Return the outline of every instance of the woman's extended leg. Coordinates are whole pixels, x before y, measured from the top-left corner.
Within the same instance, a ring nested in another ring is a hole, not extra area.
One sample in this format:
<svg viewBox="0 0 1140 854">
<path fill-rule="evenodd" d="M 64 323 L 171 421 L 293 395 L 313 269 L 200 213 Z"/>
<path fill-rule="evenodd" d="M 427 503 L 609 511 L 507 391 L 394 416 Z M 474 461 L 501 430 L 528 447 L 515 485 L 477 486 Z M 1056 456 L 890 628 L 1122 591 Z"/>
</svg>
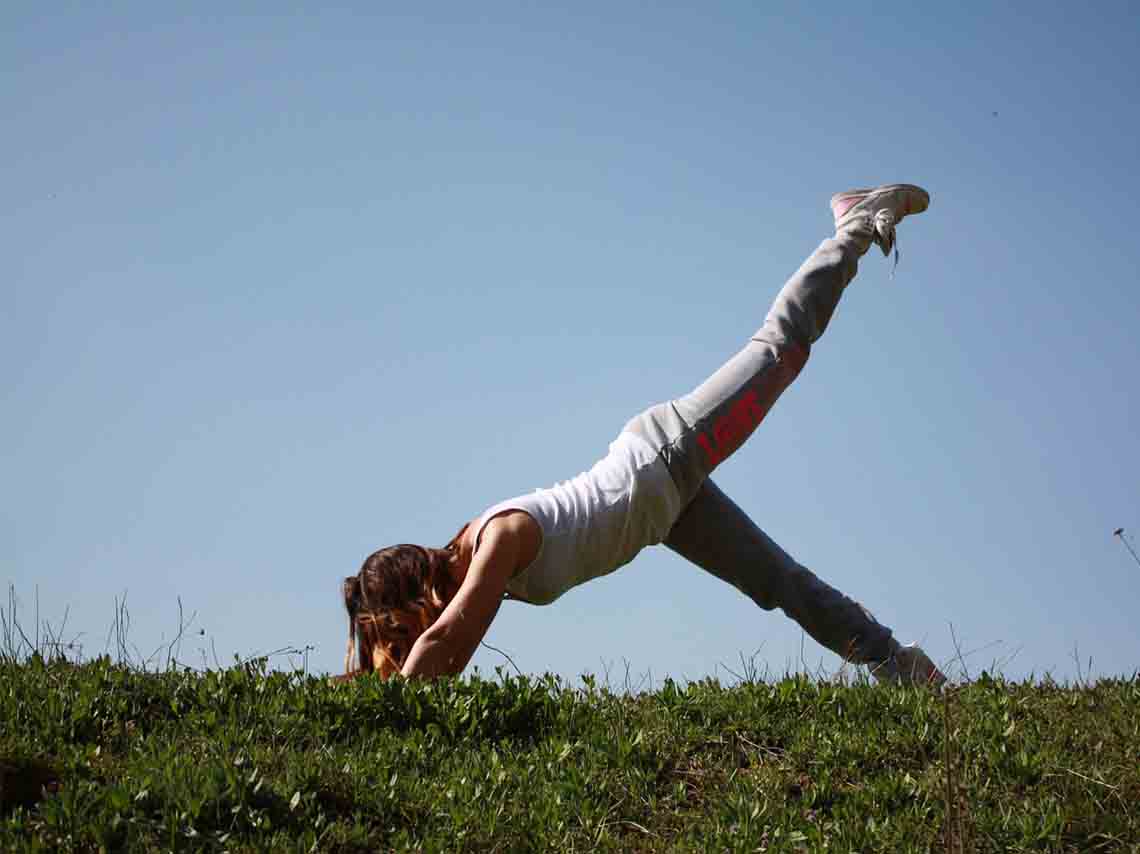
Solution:
<svg viewBox="0 0 1140 854">
<path fill-rule="evenodd" d="M 894 243 L 894 224 L 907 215 L 924 211 L 930 199 L 924 190 L 910 185 L 892 185 L 872 190 L 853 191 L 833 197 L 832 206 L 836 221 L 836 236 L 823 241 L 780 290 L 761 328 L 741 350 L 689 395 L 652 407 L 630 421 L 624 429 L 642 436 L 658 450 L 677 487 L 683 507 L 692 500 L 709 474 L 746 440 L 805 364 L 813 343 L 824 333 L 844 289 L 856 274 L 858 260 L 875 241 L 886 253 Z"/>
<path fill-rule="evenodd" d="M 712 480 L 707 479 L 674 526 L 663 544 L 705 570 L 731 584 L 764 609 L 780 608 L 820 644 L 847 660 L 874 666 L 889 660 L 895 646 L 890 629 L 877 622 L 862 606 L 827 584 L 793 559 L 764 533 Z"/>
</svg>

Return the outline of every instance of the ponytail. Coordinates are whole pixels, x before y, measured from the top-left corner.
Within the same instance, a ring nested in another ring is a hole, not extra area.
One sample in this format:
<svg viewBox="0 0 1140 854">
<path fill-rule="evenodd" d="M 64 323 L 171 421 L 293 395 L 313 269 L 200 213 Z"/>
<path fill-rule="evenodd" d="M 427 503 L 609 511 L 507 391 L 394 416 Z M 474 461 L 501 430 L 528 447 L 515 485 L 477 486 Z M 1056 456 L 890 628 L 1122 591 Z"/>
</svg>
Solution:
<svg viewBox="0 0 1140 854">
<path fill-rule="evenodd" d="M 342 586 L 342 592 L 349 622 L 347 650 L 346 651 L 345 667 L 346 675 L 354 670 L 353 661 L 358 639 L 357 622 L 357 617 L 361 604 L 361 586 L 359 576 L 349 576 L 344 579 Z"/>
</svg>

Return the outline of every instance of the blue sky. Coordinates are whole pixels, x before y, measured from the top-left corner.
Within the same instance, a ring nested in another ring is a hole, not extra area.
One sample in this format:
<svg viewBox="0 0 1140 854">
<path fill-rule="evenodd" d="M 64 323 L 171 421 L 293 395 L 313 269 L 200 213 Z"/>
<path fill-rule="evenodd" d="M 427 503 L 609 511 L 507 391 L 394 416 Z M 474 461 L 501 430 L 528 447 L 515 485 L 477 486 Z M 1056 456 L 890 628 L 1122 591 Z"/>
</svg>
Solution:
<svg viewBox="0 0 1140 854">
<path fill-rule="evenodd" d="M 461 524 L 498 500 L 569 477 L 591 465 L 631 414 L 694 387 L 757 327 L 779 285 L 830 229 L 829 196 L 852 186 L 910 180 L 932 190 L 931 211 L 900 228 L 901 267 L 870 255 L 806 370 L 752 439 L 718 474 L 718 483 L 793 555 L 945 663 L 961 647 L 971 674 L 998 662 L 1009 677 L 1054 674 L 1129 674 L 1140 666 L 1140 569 L 1111 532 L 1119 525 L 1140 538 L 1140 282 L 1135 220 L 1139 25 L 1129 5 L 833 6 L 542 4 L 428 4 L 414 10 L 343 4 L 317 12 L 204 4 L 184 12 L 141 4 L 6 5 L 0 35 L 2 233 L 0 578 L 54 622 L 65 612 L 87 655 L 102 653 L 117 597 L 127 593 L 135 642 L 147 652 L 174 633 L 178 600 L 198 617 L 182 658 L 197 665 L 211 643 L 222 658 L 312 644 L 310 667 L 338 670 L 346 632 L 338 585 L 372 549 L 395 542 L 444 543 Z M 745 654 L 773 672 L 839 664 L 779 612 L 769 613 L 659 547 L 617 573 L 574 590 L 549 608 L 507 604 L 487 637 L 527 672 L 726 678 Z M 485 649 L 474 660 L 485 671 L 504 661 Z"/>
</svg>

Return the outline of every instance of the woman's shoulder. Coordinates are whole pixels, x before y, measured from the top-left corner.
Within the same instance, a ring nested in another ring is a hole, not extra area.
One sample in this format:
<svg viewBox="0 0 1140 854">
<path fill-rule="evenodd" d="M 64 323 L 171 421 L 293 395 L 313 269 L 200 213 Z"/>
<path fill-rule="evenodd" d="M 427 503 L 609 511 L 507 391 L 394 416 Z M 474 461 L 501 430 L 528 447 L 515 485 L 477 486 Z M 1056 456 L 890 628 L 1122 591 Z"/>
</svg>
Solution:
<svg viewBox="0 0 1140 854">
<path fill-rule="evenodd" d="M 495 513 L 483 521 L 481 541 L 508 539 L 516 541 L 522 546 L 529 542 L 541 544 L 542 530 L 537 521 L 526 510 L 507 507 Z"/>
</svg>

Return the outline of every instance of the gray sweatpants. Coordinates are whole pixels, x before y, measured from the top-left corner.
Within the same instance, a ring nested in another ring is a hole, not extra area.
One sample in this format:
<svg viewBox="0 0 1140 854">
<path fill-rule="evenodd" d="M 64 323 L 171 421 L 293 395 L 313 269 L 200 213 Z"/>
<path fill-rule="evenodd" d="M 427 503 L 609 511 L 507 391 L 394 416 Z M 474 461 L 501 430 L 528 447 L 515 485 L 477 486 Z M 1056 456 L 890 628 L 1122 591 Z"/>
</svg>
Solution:
<svg viewBox="0 0 1140 854">
<path fill-rule="evenodd" d="M 878 663 L 890 656 L 891 630 L 875 621 L 867 611 L 792 559 L 711 481 L 710 474 L 750 436 L 786 387 L 796 378 L 808 358 L 812 344 L 823 334 L 845 288 L 857 272 L 858 259 L 868 248 L 869 236 L 852 231 L 824 241 L 781 288 L 762 326 L 741 350 L 689 395 L 652 407 L 634 418 L 623 428 L 647 439 L 658 450 L 680 492 L 685 508 L 664 542 L 669 548 L 745 593 L 763 609 L 780 608 L 819 643 L 853 662 Z"/>
</svg>

